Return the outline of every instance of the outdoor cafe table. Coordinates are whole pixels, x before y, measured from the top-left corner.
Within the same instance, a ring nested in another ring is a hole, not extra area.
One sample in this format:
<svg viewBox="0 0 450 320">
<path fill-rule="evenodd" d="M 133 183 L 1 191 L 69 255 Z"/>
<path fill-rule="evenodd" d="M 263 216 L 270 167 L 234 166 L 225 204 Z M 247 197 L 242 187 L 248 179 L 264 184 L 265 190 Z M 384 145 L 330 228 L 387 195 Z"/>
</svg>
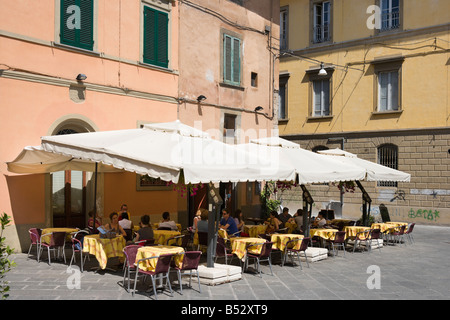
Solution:
<svg viewBox="0 0 450 320">
<path fill-rule="evenodd" d="M 65 232 L 66 234 L 66 240 L 69 241 L 70 241 L 71 237 L 71 233 L 73 233 L 79 231 L 79 229 L 77 228 L 44 228 L 46 229 L 42 229 L 41 235 L 43 235 L 43 237 L 41 237 L 41 242 L 48 244 L 50 243 L 51 235 L 52 232 Z"/>
<path fill-rule="evenodd" d="M 388 222 L 384 223 L 373 223 L 371 227 L 373 229 L 380 229 L 381 232 L 385 232 L 389 230 L 389 229 L 396 228 L 396 229 L 394 230 L 399 231 L 401 226 L 406 225 L 406 226 L 409 224 L 402 222 Z M 406 232 L 406 229 L 405 230 Z"/>
<path fill-rule="evenodd" d="M 166 243 L 168 239 L 174 237 L 179 236 L 182 234 L 178 231 L 164 230 L 153 230 L 154 236 L 155 244 L 162 245 L 166 245 Z M 180 245 L 181 245 L 181 238 L 179 239 L 177 239 L 177 244 Z"/>
<path fill-rule="evenodd" d="M 244 232 L 248 234 L 250 238 L 251 237 L 258 237 L 259 234 L 264 234 L 266 231 L 268 225 L 266 224 L 263 224 L 259 225 L 244 225 Z"/>
<path fill-rule="evenodd" d="M 136 256 L 136 259 L 135 263 L 142 259 L 158 256 L 166 254 L 175 254 L 174 260 L 175 264 L 179 267 L 181 267 L 183 258 L 181 254 L 185 252 L 182 247 L 174 246 L 167 246 L 163 245 L 161 246 L 144 246 L 138 249 Z M 145 271 L 154 271 L 157 263 L 157 259 L 149 259 L 139 264 L 139 268 Z"/>
<path fill-rule="evenodd" d="M 282 251 L 284 251 L 285 248 L 288 241 L 296 239 L 303 239 L 304 237 L 303 235 L 297 234 L 272 234 L 271 237 L 271 242 L 273 242 L 273 248 L 278 249 Z M 293 247 L 293 248 L 297 250 L 300 249 L 301 243 L 303 241 L 297 241 Z"/>
<path fill-rule="evenodd" d="M 294 222 L 295 223 L 287 222 L 286 221 L 285 226 L 287 229 L 287 233 L 292 234 L 292 232 L 296 230 L 297 228 L 297 224 Z"/>
<path fill-rule="evenodd" d="M 318 229 L 311 228 L 310 231 L 310 235 L 311 237 L 316 236 L 326 240 L 334 240 L 335 234 L 335 233 L 339 231 L 336 229 L 320 228 L 316 228 Z"/>
<path fill-rule="evenodd" d="M 236 255 L 241 260 L 245 257 L 246 251 L 247 246 L 251 244 L 258 244 L 266 242 L 266 240 L 261 238 L 241 237 L 233 237 L 235 238 L 230 238 L 232 253 Z M 249 252 L 253 253 L 258 254 L 261 252 L 261 246 L 259 245 L 249 249 Z"/>
<path fill-rule="evenodd" d="M 228 235 L 226 230 L 222 229 L 219 229 L 218 232 L 218 236 L 222 237 L 220 238 L 228 239 Z M 193 243 L 196 246 L 200 245 L 199 244 L 198 236 L 198 232 L 197 230 L 194 234 Z"/>
<path fill-rule="evenodd" d="M 347 226 L 342 230 L 346 232 L 346 238 L 354 239 L 355 238 L 357 233 L 365 231 L 370 230 L 370 227 L 358 226 Z"/>
<path fill-rule="evenodd" d="M 111 239 L 101 238 L 99 234 L 95 234 L 93 235 L 86 235 L 84 238 L 83 252 L 85 252 L 94 255 L 99 263 L 100 269 L 104 270 L 106 267 L 108 258 L 117 257 L 119 258 L 119 261 L 124 262 L 124 257 L 123 248 L 127 245 L 124 237 L 120 235 L 116 237 Z"/>
</svg>

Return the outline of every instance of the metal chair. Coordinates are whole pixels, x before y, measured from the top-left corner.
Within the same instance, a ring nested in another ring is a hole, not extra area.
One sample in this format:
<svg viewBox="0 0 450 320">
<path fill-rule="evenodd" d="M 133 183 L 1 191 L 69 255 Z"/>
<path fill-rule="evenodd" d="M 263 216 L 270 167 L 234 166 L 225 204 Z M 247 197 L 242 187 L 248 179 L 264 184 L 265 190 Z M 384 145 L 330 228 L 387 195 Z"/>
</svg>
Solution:
<svg viewBox="0 0 450 320">
<path fill-rule="evenodd" d="M 263 242 L 265 243 L 251 244 L 246 247 L 246 253 L 245 257 L 244 268 L 247 264 L 248 267 L 248 259 L 250 258 L 255 259 L 255 266 L 257 262 L 257 269 L 259 273 L 259 274 L 261 278 L 261 273 L 260 262 L 263 261 L 268 261 L 271 272 L 272 277 L 273 273 L 271 263 L 271 254 L 273 242 Z M 260 254 L 257 254 L 249 252 L 249 248 L 254 247 L 256 246 L 262 246 Z"/>
<path fill-rule="evenodd" d="M 71 239 L 72 243 L 72 256 L 69 264 L 69 268 L 72 264 L 73 260 L 76 264 L 76 253 L 80 253 L 80 269 L 82 273 L 83 271 L 84 260 L 89 256 L 86 254 L 83 260 L 83 246 L 84 236 L 88 234 L 89 234 L 87 230 L 82 230 L 80 231 L 79 231 L 74 234 L 73 235 Z"/>
<path fill-rule="evenodd" d="M 344 231 L 339 231 L 337 232 L 336 232 L 334 240 L 328 240 L 328 243 L 331 244 L 332 249 L 333 253 L 333 257 L 337 256 L 336 252 L 335 247 L 342 247 L 342 248 L 344 252 L 344 258 L 345 256 L 345 240 L 346 232 Z"/>
<path fill-rule="evenodd" d="M 64 259 L 64 263 L 66 263 L 65 248 L 65 244 L 66 232 L 51 232 L 53 233 L 41 235 L 41 238 L 48 235 L 52 235 L 51 236 L 50 244 L 44 243 L 40 240 L 40 250 L 43 250 L 44 247 L 47 248 L 48 254 L 48 262 L 51 266 L 51 262 L 50 251 L 57 251 L 58 255 L 58 259 L 61 252 L 62 252 Z M 40 252 L 39 256 L 40 258 L 41 254 Z"/>
<path fill-rule="evenodd" d="M 396 238 L 398 243 L 400 244 L 403 243 L 406 245 L 406 241 L 400 241 L 403 240 L 405 233 L 406 225 L 404 225 L 400 227 L 400 231 L 397 231 L 397 227 L 389 229 L 390 231 L 390 233 L 389 233 L 392 238 Z M 394 240 L 393 242 L 395 242 Z"/>
<path fill-rule="evenodd" d="M 413 240 L 412 234 L 415 224 L 416 223 L 410 223 L 408 226 L 406 233 L 405 231 L 405 236 L 407 237 L 410 242 L 410 244 L 413 244 L 414 242 L 414 238 Z"/>
<path fill-rule="evenodd" d="M 128 288 L 127 292 L 129 292 L 130 288 L 131 272 L 136 272 L 136 267 L 135 262 L 138 249 L 142 246 L 139 245 L 129 245 L 125 247 L 124 246 L 123 250 L 126 259 L 125 259 L 123 268 L 124 270 L 124 274 L 123 285 L 125 288 L 125 280 L 127 276 L 128 278 Z"/>
<path fill-rule="evenodd" d="M 206 246 L 208 246 L 208 233 L 206 232 L 197 232 L 198 238 L 198 245 L 197 250 L 199 250 L 201 245 Z"/>
<path fill-rule="evenodd" d="M 368 248 L 367 239 L 368 241 L 370 230 L 363 230 L 365 231 L 357 232 L 353 245 L 353 252 L 355 252 L 355 250 L 359 245 L 360 247 L 363 240 L 366 245 L 366 248 Z"/>
<path fill-rule="evenodd" d="M 153 239 L 142 239 L 140 240 L 135 242 L 136 245 L 143 246 L 150 246 L 155 245 L 154 242 L 156 241 Z"/>
<path fill-rule="evenodd" d="M 182 276 L 181 272 L 187 271 L 191 272 L 189 274 L 190 277 L 189 282 L 189 287 L 193 288 L 192 287 L 191 283 L 192 279 L 192 271 L 195 270 L 197 276 L 199 288 L 199 293 L 201 293 L 200 277 L 199 276 L 198 267 L 202 252 L 200 251 L 188 251 L 183 253 L 184 257 L 183 256 L 182 266 L 178 268 L 175 264 L 173 268 L 177 271 L 178 280 L 180 287 L 180 294 L 182 294 L 182 285 L 181 276 Z"/>
<path fill-rule="evenodd" d="M 31 243 L 29 248 L 28 253 L 27 260 L 29 259 L 30 253 L 33 245 L 37 246 L 36 247 L 36 257 L 37 261 L 39 261 L 40 243 L 41 229 L 35 228 L 31 228 L 27 231 L 29 231 Z"/>
<path fill-rule="evenodd" d="M 225 264 L 228 264 L 228 257 L 231 257 L 230 264 L 234 256 L 234 254 L 230 253 L 228 253 L 224 238 L 218 237 L 217 240 L 216 250 L 215 261 L 216 262 L 219 257 L 221 258 L 222 256 L 225 260 Z"/>
<path fill-rule="evenodd" d="M 368 246 L 369 252 L 372 250 L 372 244 L 373 240 L 376 240 L 377 242 L 377 246 L 381 254 L 381 246 L 379 241 L 381 236 L 381 230 L 379 229 L 370 229 L 369 236 Z"/>
<path fill-rule="evenodd" d="M 163 255 L 140 259 L 136 264 L 138 267 L 141 262 L 152 259 L 158 259 L 156 264 L 155 271 L 145 271 L 136 266 L 136 273 L 133 293 L 131 294 L 134 296 L 136 289 L 137 279 L 139 274 L 148 275 L 151 277 L 154 295 L 157 301 L 157 295 L 155 279 L 156 276 L 161 275 L 162 277 L 161 282 L 166 278 L 166 283 L 169 287 L 172 298 L 173 294 L 169 278 L 170 264 L 173 254 L 167 254 Z"/>
<path fill-rule="evenodd" d="M 304 237 L 306 238 L 289 240 L 286 245 L 284 252 L 282 264 L 282 268 L 283 267 L 287 257 L 290 252 L 290 257 L 293 264 L 294 264 L 294 261 L 292 256 L 295 254 L 297 256 L 301 270 L 303 269 L 302 266 L 300 257 L 300 253 L 303 252 L 305 257 L 308 268 L 309 268 L 309 263 L 307 259 L 306 252 L 310 239 L 309 237 Z M 300 248 L 298 249 L 294 249 L 294 248 L 296 244 L 294 243 L 301 241 Z M 289 248 L 292 243 L 293 247 Z"/>
</svg>

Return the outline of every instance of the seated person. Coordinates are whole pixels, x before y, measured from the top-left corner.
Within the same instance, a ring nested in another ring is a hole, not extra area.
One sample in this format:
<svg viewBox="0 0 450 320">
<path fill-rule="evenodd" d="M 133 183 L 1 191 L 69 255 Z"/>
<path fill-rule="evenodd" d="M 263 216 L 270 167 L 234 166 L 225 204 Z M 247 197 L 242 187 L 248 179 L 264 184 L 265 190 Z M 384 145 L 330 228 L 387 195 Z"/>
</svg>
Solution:
<svg viewBox="0 0 450 320">
<path fill-rule="evenodd" d="M 293 219 L 297 226 L 296 231 L 297 232 L 301 234 L 303 234 L 303 209 L 298 209 L 296 213 L 295 212 L 294 217 Z"/>
<path fill-rule="evenodd" d="M 168 212 L 164 212 L 162 215 L 163 219 L 161 223 L 159 223 L 158 229 L 163 228 L 169 228 L 174 231 L 178 231 L 178 228 L 175 222 L 175 221 L 170 220 L 170 213 Z"/>
<path fill-rule="evenodd" d="M 313 225 L 320 228 L 324 227 L 327 223 L 326 219 L 325 219 L 321 213 L 320 212 L 315 220 L 314 219 Z"/>
<path fill-rule="evenodd" d="M 128 208 L 126 204 L 122 204 L 121 208 L 118 212 L 119 217 L 119 221 L 123 220 L 122 219 L 122 215 L 123 213 L 127 213 L 129 218 L 130 219 L 131 219 L 131 215 L 128 210 Z"/>
<path fill-rule="evenodd" d="M 129 221 L 129 216 L 127 212 L 124 212 L 121 214 L 122 218 L 119 222 L 119 225 L 122 226 L 123 229 L 132 229 L 134 228 L 133 223 L 130 219 Z"/>
<path fill-rule="evenodd" d="M 202 208 L 201 210 L 200 208 L 201 214 L 201 221 L 200 219 L 197 223 L 197 227 L 196 231 L 199 232 L 208 232 L 208 217 L 209 213 L 208 210 Z"/>
<path fill-rule="evenodd" d="M 136 242 L 140 240 L 144 240 L 153 239 L 154 237 L 153 229 L 150 225 L 150 219 L 149 215 L 145 215 L 141 217 L 141 220 L 139 224 L 140 225 L 140 229 L 135 233 L 135 237 L 132 241 Z"/>
<path fill-rule="evenodd" d="M 270 212 L 270 216 L 264 223 L 264 224 L 268 224 L 268 226 L 266 230 L 266 234 L 269 234 L 274 232 L 281 228 L 280 227 L 280 225 L 283 223 L 279 220 L 278 215 L 278 213 L 274 210 Z"/>
<path fill-rule="evenodd" d="M 91 230 L 92 229 L 94 228 L 94 211 L 92 210 L 87 214 L 89 215 L 88 226 Z M 95 222 L 95 229 L 98 229 L 102 224 L 102 218 L 97 215 L 96 214 Z"/>
<path fill-rule="evenodd" d="M 223 211 L 222 209 L 222 218 L 219 223 L 219 228 L 225 229 L 227 231 L 228 235 L 233 235 L 239 236 L 238 229 L 235 221 L 233 217 L 231 217 L 229 213 L 224 209 Z"/>
<path fill-rule="evenodd" d="M 286 207 L 284 207 L 282 212 L 283 213 L 279 215 L 278 218 L 281 222 L 280 228 L 285 228 L 287 222 L 291 222 L 292 217 L 291 216 L 289 213 L 289 209 Z"/>
<path fill-rule="evenodd" d="M 115 232 L 117 235 L 121 235 L 125 237 L 127 236 L 126 232 L 124 230 L 119 224 L 118 215 L 116 212 L 112 212 L 110 215 L 110 223 L 105 225 L 105 229 L 109 231 Z"/>
</svg>

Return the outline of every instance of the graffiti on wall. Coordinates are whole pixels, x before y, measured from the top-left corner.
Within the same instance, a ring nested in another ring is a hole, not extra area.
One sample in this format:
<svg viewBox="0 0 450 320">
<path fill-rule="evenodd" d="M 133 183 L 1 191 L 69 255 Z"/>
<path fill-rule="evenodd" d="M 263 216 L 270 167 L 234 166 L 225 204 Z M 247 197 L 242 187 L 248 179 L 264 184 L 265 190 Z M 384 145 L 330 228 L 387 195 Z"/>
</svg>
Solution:
<svg viewBox="0 0 450 320">
<path fill-rule="evenodd" d="M 397 207 L 389 210 L 389 214 L 392 221 L 393 218 L 408 218 L 412 220 L 423 220 L 427 222 L 437 222 L 440 217 L 440 211 L 436 209 L 417 208 Z M 370 215 L 375 217 L 377 219 L 379 215 L 381 219 L 379 206 L 372 206 L 370 209 Z M 361 205 L 360 209 L 361 213 L 363 211 L 363 207 Z"/>
<path fill-rule="evenodd" d="M 439 212 L 438 210 L 428 209 L 417 209 L 415 210 L 411 208 L 408 214 L 408 218 L 413 219 L 421 219 L 436 222 L 439 217 Z"/>
</svg>

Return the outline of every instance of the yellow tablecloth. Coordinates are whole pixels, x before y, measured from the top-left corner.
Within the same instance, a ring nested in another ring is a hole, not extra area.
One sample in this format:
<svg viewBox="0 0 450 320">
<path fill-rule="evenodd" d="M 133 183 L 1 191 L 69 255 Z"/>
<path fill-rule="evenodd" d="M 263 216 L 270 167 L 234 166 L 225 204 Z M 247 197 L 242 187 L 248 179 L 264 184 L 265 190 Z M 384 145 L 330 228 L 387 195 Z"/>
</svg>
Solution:
<svg viewBox="0 0 450 320">
<path fill-rule="evenodd" d="M 370 227 L 358 226 L 346 226 L 343 231 L 347 232 L 346 233 L 346 238 L 350 238 L 353 239 L 355 238 L 357 233 L 360 232 L 368 230 L 370 230 Z"/>
<path fill-rule="evenodd" d="M 184 249 L 182 247 L 172 246 L 145 246 L 147 247 L 142 247 L 138 249 L 136 256 L 136 260 L 135 265 L 141 259 L 158 256 L 165 254 L 176 254 L 175 259 L 175 264 L 179 267 L 181 267 L 182 263 L 183 256 L 178 254 L 184 253 Z M 157 263 L 157 259 L 150 259 L 140 263 L 139 268 L 145 271 L 154 271 Z"/>
<path fill-rule="evenodd" d="M 387 222 L 385 223 L 393 226 L 391 227 L 399 227 L 404 226 L 402 225 L 408 226 L 408 223 L 404 222 Z M 407 229 L 408 228 L 405 228 L 405 232 Z"/>
<path fill-rule="evenodd" d="M 288 241 L 295 239 L 303 239 L 304 237 L 303 235 L 297 234 L 272 234 L 271 237 L 271 242 L 273 242 L 273 248 L 275 248 L 284 251 L 285 248 Z M 292 245 L 297 251 L 300 247 L 302 241 L 297 241 L 294 247 L 293 243 Z"/>
<path fill-rule="evenodd" d="M 124 236 L 118 236 L 112 239 L 101 239 L 98 233 L 93 235 L 88 235 L 84 237 L 83 251 L 94 255 L 99 263 L 101 269 L 105 269 L 107 264 L 107 258 L 118 257 L 123 263 L 124 257 L 123 248 L 125 247 L 126 243 Z"/>
<path fill-rule="evenodd" d="M 153 230 L 155 242 L 155 244 L 166 245 L 166 243 L 169 238 L 181 235 L 181 233 L 177 231 L 163 230 Z M 181 238 L 179 239 L 177 239 L 177 243 L 175 244 L 181 245 Z M 175 243 L 171 243 L 169 244 L 173 244 Z"/>
<path fill-rule="evenodd" d="M 286 221 L 285 226 L 287 229 L 287 233 L 290 234 L 297 229 L 297 225 L 294 221 L 294 223 L 287 222 Z"/>
<path fill-rule="evenodd" d="M 324 239 L 330 240 L 334 240 L 335 234 L 339 230 L 335 229 L 319 228 L 321 229 L 310 229 L 310 235 L 311 237 L 316 236 L 320 237 Z"/>
<path fill-rule="evenodd" d="M 71 237 L 71 233 L 79 231 L 79 229 L 75 228 L 44 228 L 46 229 L 42 229 L 42 235 L 48 234 L 54 232 L 66 232 L 66 240 L 69 241 L 70 241 Z M 49 244 L 51 239 L 51 235 L 47 235 L 41 238 L 41 242 L 48 244 Z"/>
<path fill-rule="evenodd" d="M 266 240 L 261 238 L 239 237 L 234 237 L 236 238 L 230 238 L 232 253 L 236 254 L 236 255 L 239 259 L 243 259 L 245 257 L 247 245 L 252 244 L 262 243 L 266 242 Z M 258 254 L 261 252 L 261 246 L 257 246 L 253 248 L 250 248 L 249 252 L 253 253 Z"/>
<path fill-rule="evenodd" d="M 156 230 L 158 229 L 159 225 L 159 223 L 153 223 L 151 224 L 153 229 Z M 181 224 L 176 224 L 176 225 L 178 229 L 179 232 L 180 230 L 180 233 L 182 229 Z"/>
<path fill-rule="evenodd" d="M 259 234 L 263 234 L 266 232 L 267 226 L 266 224 L 261 224 L 263 225 L 244 225 L 244 232 L 250 235 L 248 236 L 250 237 L 258 237 Z"/>
</svg>

